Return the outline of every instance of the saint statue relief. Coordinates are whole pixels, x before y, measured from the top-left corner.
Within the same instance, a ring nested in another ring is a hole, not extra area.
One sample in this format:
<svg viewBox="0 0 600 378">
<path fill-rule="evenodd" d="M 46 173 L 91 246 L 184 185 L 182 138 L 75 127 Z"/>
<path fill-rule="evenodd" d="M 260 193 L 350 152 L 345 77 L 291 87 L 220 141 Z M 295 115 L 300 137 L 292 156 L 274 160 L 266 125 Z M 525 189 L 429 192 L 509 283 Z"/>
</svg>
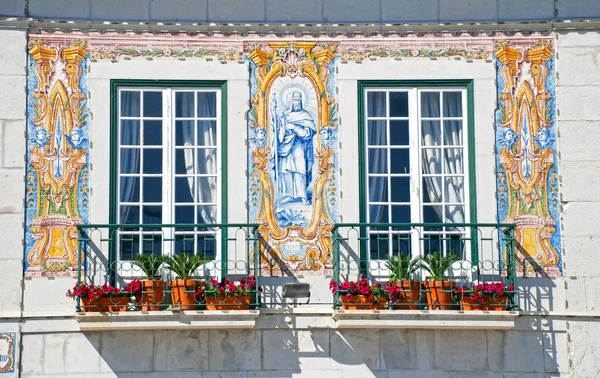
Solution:
<svg viewBox="0 0 600 378">
<path fill-rule="evenodd" d="M 278 114 L 277 109 L 277 101 L 274 96 L 272 102 L 271 115 L 273 123 L 273 130 L 275 149 L 275 153 L 273 157 L 275 173 L 274 177 L 277 182 L 278 205 L 293 202 L 300 202 L 304 205 L 310 205 L 311 199 L 307 192 L 308 187 L 312 179 L 312 168 L 314 160 L 314 155 L 312 138 L 316 133 L 316 128 L 314 120 L 311 114 L 303 108 L 302 92 L 296 90 L 292 95 L 291 106 Z"/>
</svg>

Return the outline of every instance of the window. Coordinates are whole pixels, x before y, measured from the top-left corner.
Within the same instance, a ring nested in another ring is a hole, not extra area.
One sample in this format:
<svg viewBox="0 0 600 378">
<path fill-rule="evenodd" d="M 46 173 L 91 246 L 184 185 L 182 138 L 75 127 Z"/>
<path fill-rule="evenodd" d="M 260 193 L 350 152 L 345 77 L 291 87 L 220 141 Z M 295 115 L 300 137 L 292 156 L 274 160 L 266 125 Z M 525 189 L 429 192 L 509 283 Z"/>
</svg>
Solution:
<svg viewBox="0 0 600 378">
<path fill-rule="evenodd" d="M 224 202 L 221 195 L 224 184 L 220 172 L 224 169 L 220 141 L 223 133 L 222 98 L 222 87 L 201 85 L 172 86 L 165 83 L 138 85 L 134 82 L 124 82 L 114 86 L 113 141 L 116 161 L 114 173 L 114 207 L 111 219 L 112 223 L 141 226 L 120 229 L 117 238 L 115 257 L 119 260 L 130 260 L 137 254 L 174 254 L 184 252 L 215 257 L 217 246 L 216 229 L 198 226 L 219 223 L 225 221 L 222 217 Z M 176 227 L 143 226 L 176 223 Z"/>
<path fill-rule="evenodd" d="M 424 86 L 420 85 L 384 85 L 372 82 L 360 84 L 362 102 L 362 140 L 361 155 L 363 178 L 363 215 L 361 221 L 372 223 L 423 223 L 432 225 L 417 228 L 411 227 L 373 227 L 368 230 L 370 259 L 386 259 L 390 252 L 408 254 L 430 253 L 438 251 L 444 254 L 452 251 L 458 255 L 465 249 L 462 241 L 465 229 L 461 227 L 441 227 L 440 223 L 465 223 L 474 220 L 470 211 L 468 186 L 469 182 L 468 148 L 469 122 L 467 85 Z"/>
</svg>

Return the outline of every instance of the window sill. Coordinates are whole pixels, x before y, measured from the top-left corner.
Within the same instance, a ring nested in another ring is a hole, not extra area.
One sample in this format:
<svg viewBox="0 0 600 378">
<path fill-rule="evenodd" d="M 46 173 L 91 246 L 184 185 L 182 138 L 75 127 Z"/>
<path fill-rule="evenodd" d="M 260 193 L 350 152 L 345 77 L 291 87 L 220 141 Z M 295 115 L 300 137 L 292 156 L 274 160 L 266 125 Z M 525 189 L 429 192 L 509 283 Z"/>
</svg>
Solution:
<svg viewBox="0 0 600 378">
<path fill-rule="evenodd" d="M 423 310 L 354 310 L 350 311 L 336 310 L 333 315 L 337 328 L 366 328 L 389 329 L 463 329 L 486 330 L 503 330 L 515 328 L 515 320 L 520 314 L 516 311 L 464 311 L 442 310 L 431 311 Z"/>
<path fill-rule="evenodd" d="M 176 329 L 247 329 L 255 327 L 256 319 L 259 315 L 259 310 L 236 310 L 234 311 L 155 311 L 143 312 L 139 311 L 106 313 L 98 312 L 76 313 L 75 318 L 79 322 L 80 331 L 123 330 L 155 330 Z"/>
</svg>

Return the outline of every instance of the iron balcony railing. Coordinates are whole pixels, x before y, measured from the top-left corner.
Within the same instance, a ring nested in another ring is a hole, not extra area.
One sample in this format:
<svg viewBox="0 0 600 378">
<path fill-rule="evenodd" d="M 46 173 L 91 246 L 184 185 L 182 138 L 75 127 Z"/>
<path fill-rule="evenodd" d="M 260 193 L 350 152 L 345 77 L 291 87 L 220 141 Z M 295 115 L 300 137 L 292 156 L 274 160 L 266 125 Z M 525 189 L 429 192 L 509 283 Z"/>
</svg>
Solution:
<svg viewBox="0 0 600 378">
<path fill-rule="evenodd" d="M 389 300 L 387 306 L 396 309 L 445 309 L 456 310 L 470 306 L 474 309 L 489 309 L 512 310 L 518 308 L 515 250 L 515 224 L 472 223 L 340 223 L 333 228 L 333 280 L 338 285 L 333 304 L 340 308 L 342 300 L 349 302 L 358 300 L 356 296 L 351 296 L 348 290 L 339 289 L 346 282 L 356 282 L 365 277 L 370 287 L 379 282 L 388 296 L 395 291 L 396 304 Z M 401 282 L 403 278 L 407 283 L 394 282 L 397 289 L 386 287 L 391 278 Z M 435 287 L 439 287 L 439 293 L 434 293 Z M 436 278 L 439 283 L 434 284 L 432 278 Z M 474 296 L 477 300 L 470 304 Z"/>
<path fill-rule="evenodd" d="M 403 270 L 402 261 L 412 260 L 418 262 L 408 278 L 412 283 L 408 287 L 398 284 L 395 296 L 408 296 L 411 300 L 400 303 L 388 302 L 388 309 L 461 309 L 461 303 L 477 285 L 487 283 L 502 284 L 503 288 L 516 287 L 515 242 L 515 225 L 467 223 L 459 224 L 413 224 L 337 223 L 332 230 L 333 249 L 330 262 L 323 275 L 322 287 L 310 289 L 327 292 L 330 277 L 338 284 L 365 278 L 371 286 L 378 282 L 384 285 L 392 279 L 406 278 L 397 269 Z M 198 256 L 201 261 L 190 277 L 195 281 L 230 278 L 234 281 L 251 276 L 256 277 L 258 286 L 268 282 L 269 292 L 253 291 L 250 307 L 257 308 L 266 303 L 271 306 L 283 305 L 285 301 L 281 296 L 281 286 L 290 282 L 290 277 L 267 277 L 263 266 L 271 254 L 269 245 L 260 235 L 258 224 L 246 223 L 226 224 L 135 224 L 90 224 L 77 226 L 79 251 L 78 281 L 88 285 L 101 285 L 105 283 L 122 289 L 134 279 L 144 279 L 143 271 L 132 262 L 136 256 L 174 256 L 185 254 Z M 112 304 L 132 309 L 205 309 L 207 296 L 195 295 L 199 286 L 186 290 L 186 294 L 194 298 L 191 304 L 182 306 L 174 296 L 173 290 L 166 282 L 178 277 L 163 264 L 158 270 L 159 280 L 163 282 L 162 296 L 149 307 L 143 305 L 141 297 L 123 304 L 117 296 L 111 296 Z M 430 284 L 436 254 L 441 259 L 451 260 L 449 266 L 441 274 L 443 301 L 438 300 L 433 307 L 428 301 L 433 293 Z M 489 301 L 496 304 L 502 309 L 517 309 L 517 291 L 506 291 L 501 298 L 497 295 L 488 295 Z M 339 289 L 334 296 L 313 295 L 312 303 L 329 304 L 339 308 L 348 293 Z M 241 303 L 234 301 L 223 306 L 234 308 Z M 81 309 L 82 301 L 77 297 L 77 311 Z M 476 303 L 473 307 L 485 309 L 485 305 Z M 151 294 L 144 288 L 142 296 Z M 277 260 L 276 264 L 285 264 L 284 260 Z"/>
</svg>

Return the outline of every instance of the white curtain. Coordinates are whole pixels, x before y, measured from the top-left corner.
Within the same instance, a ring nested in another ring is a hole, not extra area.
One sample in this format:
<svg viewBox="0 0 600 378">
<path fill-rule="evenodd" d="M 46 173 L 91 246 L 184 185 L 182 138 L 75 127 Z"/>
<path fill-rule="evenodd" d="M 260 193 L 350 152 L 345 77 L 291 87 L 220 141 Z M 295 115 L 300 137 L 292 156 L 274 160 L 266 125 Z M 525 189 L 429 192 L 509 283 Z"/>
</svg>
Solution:
<svg viewBox="0 0 600 378">
<path fill-rule="evenodd" d="M 202 174 L 216 174 L 216 148 L 195 149 L 194 146 L 216 146 L 216 123 L 212 121 L 198 121 L 196 126 L 193 121 L 184 121 L 183 136 L 185 149 L 184 156 L 188 185 L 191 197 L 195 199 L 196 203 L 216 202 L 217 179 L 213 177 L 195 177 L 195 173 Z M 198 115 L 202 117 L 215 117 L 216 97 L 212 91 L 210 95 L 198 95 Z M 198 212 L 197 223 L 216 223 L 216 206 L 198 205 Z M 182 117 L 194 117 L 194 94 L 181 96 L 182 102 Z M 194 130 L 197 126 L 197 144 L 194 140 Z M 197 162 L 194 161 L 194 148 L 197 154 Z M 193 172 L 195 165 L 197 172 Z"/>
<path fill-rule="evenodd" d="M 439 149 L 426 149 L 422 149 L 423 173 L 428 174 L 463 174 L 462 148 L 444 148 L 443 152 Z M 425 181 L 430 202 L 439 204 L 442 200 L 442 192 L 446 193 L 445 203 L 464 203 L 464 178 L 455 176 L 445 178 L 444 182 L 435 177 L 426 177 Z M 422 126 L 423 146 L 440 146 L 442 142 L 440 121 L 430 120 L 422 120 Z M 421 92 L 421 117 L 440 117 L 440 92 Z M 462 121 L 456 120 L 445 120 L 443 146 L 462 146 Z M 444 98 L 444 117 L 460 117 L 462 108 L 461 92 L 447 92 Z M 465 222 L 464 206 L 448 206 L 444 220 L 440 206 L 432 206 L 443 222 L 457 223 Z"/>
</svg>

